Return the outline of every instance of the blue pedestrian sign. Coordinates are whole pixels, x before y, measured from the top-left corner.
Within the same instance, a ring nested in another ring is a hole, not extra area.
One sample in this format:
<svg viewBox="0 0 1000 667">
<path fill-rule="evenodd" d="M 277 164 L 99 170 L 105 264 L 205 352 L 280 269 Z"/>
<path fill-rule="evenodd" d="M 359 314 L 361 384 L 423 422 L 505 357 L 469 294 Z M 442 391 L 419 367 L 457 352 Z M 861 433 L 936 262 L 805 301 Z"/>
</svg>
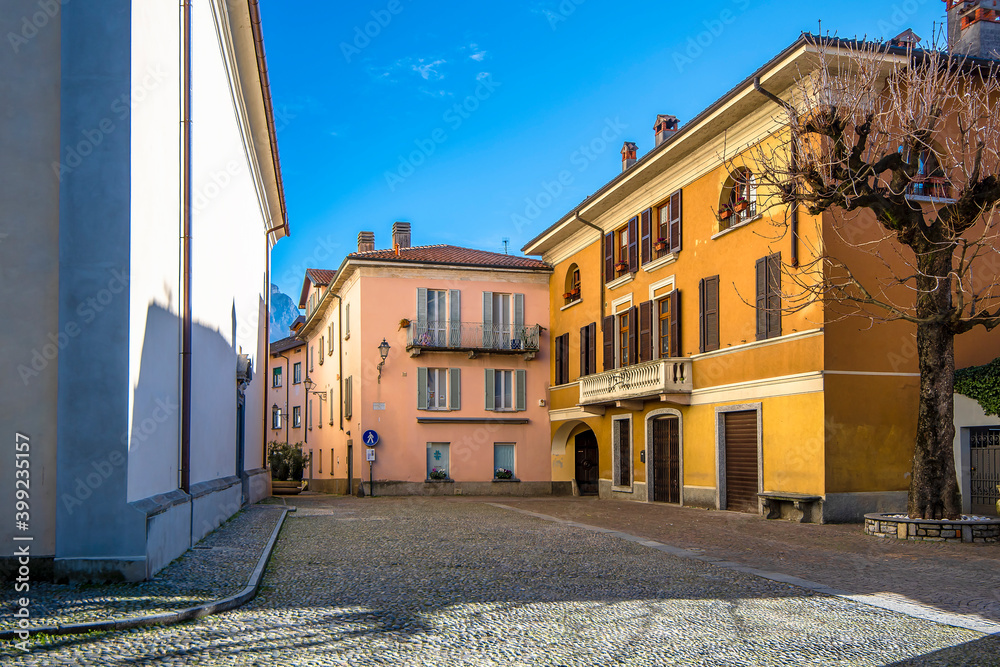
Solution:
<svg viewBox="0 0 1000 667">
<path fill-rule="evenodd" d="M 379 436 L 377 432 L 373 430 L 366 430 L 363 434 L 362 439 L 365 446 L 369 447 L 373 447 L 378 444 L 379 440 Z"/>
</svg>

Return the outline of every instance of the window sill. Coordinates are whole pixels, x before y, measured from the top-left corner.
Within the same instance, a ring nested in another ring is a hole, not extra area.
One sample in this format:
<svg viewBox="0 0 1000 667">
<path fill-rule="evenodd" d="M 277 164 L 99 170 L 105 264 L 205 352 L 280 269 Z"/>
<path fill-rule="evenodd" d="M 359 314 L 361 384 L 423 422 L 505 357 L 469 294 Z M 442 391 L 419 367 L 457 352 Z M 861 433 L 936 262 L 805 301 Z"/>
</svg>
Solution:
<svg viewBox="0 0 1000 667">
<path fill-rule="evenodd" d="M 509 483 L 514 482 L 519 483 L 521 480 L 515 477 L 515 478 L 504 479 L 494 478 L 491 482 L 498 483 Z"/>
<path fill-rule="evenodd" d="M 424 483 L 436 483 L 440 484 L 449 483 L 454 483 L 454 480 L 450 478 L 444 479 L 433 479 L 427 478 Z"/>
<path fill-rule="evenodd" d="M 925 195 L 915 195 L 909 194 L 905 195 L 905 199 L 909 201 L 924 202 L 946 204 L 950 204 L 956 201 L 954 198 L 944 197 L 937 197 Z"/>
<path fill-rule="evenodd" d="M 713 241 L 714 240 L 743 227 L 755 221 L 763 218 L 763 214 L 758 214 L 753 217 L 718 232 L 710 237 Z"/>
<path fill-rule="evenodd" d="M 668 253 L 662 257 L 653 260 L 642 266 L 643 270 L 647 272 L 651 272 L 677 261 L 678 251 Z"/>
<path fill-rule="evenodd" d="M 614 492 L 625 493 L 633 493 L 633 488 L 630 486 L 618 486 L 612 485 L 611 489 L 613 493 Z"/>
<path fill-rule="evenodd" d="M 560 312 L 567 309 L 582 302 L 582 299 L 579 298 L 566 304 L 560 308 Z"/>
<path fill-rule="evenodd" d="M 606 289 L 613 290 L 632 281 L 634 279 L 634 275 L 632 273 L 628 273 L 610 282 L 606 283 Z"/>
</svg>

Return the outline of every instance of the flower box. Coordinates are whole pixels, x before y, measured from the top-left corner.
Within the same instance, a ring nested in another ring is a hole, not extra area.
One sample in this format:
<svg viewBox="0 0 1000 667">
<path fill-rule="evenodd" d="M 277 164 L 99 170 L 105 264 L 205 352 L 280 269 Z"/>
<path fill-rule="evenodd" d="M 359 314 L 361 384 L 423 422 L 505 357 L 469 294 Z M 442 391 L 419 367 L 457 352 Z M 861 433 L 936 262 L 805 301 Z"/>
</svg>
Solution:
<svg viewBox="0 0 1000 667">
<path fill-rule="evenodd" d="M 433 480 L 438 481 L 446 480 L 448 477 L 447 473 L 444 469 L 436 468 L 432 468 L 429 474 L 429 479 Z"/>
<path fill-rule="evenodd" d="M 719 218 L 722 220 L 726 220 L 730 218 L 732 214 L 732 210 L 727 207 L 725 207 L 719 210 Z"/>
<path fill-rule="evenodd" d="M 662 239 L 658 239 L 654 244 L 654 249 L 657 251 L 662 251 L 668 249 L 668 243 Z"/>
<path fill-rule="evenodd" d="M 629 267 L 627 263 L 625 262 L 619 262 L 614 267 L 616 271 L 621 272 L 627 271 Z"/>
<path fill-rule="evenodd" d="M 509 480 L 513 478 L 513 472 L 509 470 L 501 468 L 497 468 L 495 471 L 495 479 L 504 480 Z"/>
<path fill-rule="evenodd" d="M 733 209 L 737 213 L 741 212 L 747 209 L 749 205 L 748 201 L 744 200 L 739 200 L 734 204 Z"/>
<path fill-rule="evenodd" d="M 569 299 L 573 297 L 575 295 L 571 292 L 566 292 L 568 293 L 563 293 L 563 298 L 565 299 Z"/>
</svg>

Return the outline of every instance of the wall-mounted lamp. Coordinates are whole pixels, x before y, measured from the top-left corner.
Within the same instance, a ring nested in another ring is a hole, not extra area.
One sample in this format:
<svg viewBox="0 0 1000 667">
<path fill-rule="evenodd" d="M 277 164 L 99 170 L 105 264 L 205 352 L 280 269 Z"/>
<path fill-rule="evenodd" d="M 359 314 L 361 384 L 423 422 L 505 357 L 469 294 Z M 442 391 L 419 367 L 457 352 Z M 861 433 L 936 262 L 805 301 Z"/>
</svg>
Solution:
<svg viewBox="0 0 1000 667">
<path fill-rule="evenodd" d="M 390 349 L 390 346 L 384 337 L 383 340 L 378 347 L 379 352 L 381 357 L 381 361 L 378 365 L 378 382 L 380 385 L 382 370 Z"/>
</svg>

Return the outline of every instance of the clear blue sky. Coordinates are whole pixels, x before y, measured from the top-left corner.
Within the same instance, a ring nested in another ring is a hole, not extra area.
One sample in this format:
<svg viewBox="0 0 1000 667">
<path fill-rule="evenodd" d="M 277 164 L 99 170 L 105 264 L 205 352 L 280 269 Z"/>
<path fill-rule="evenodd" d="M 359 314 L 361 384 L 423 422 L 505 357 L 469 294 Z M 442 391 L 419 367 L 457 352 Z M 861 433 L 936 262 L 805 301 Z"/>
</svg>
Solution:
<svg viewBox="0 0 1000 667">
<path fill-rule="evenodd" d="M 278 243 L 273 253 L 272 281 L 297 300 L 304 267 L 335 268 L 355 246 L 358 231 L 375 231 L 377 247 L 389 247 L 392 221 L 411 221 L 414 245 L 448 243 L 498 251 L 507 236 L 512 253 L 619 172 L 622 141 L 636 141 L 641 156 L 653 146 L 653 123 L 657 113 L 673 114 L 685 123 L 806 31 L 836 32 L 841 36 L 891 37 L 909 27 L 928 40 L 934 22 L 944 20 L 945 4 L 939 0 L 850 1 L 819 4 L 786 0 L 727 0 L 687 3 L 640 0 L 550 0 L 457 2 L 449 0 L 355 0 L 313 1 L 262 0 L 263 27 L 279 134 L 279 146 L 292 236 Z M 600 146 L 602 133 L 611 138 L 603 152 L 580 152 L 581 146 Z M 552 185 L 562 170 L 569 170 L 573 179 L 566 187 Z"/>
</svg>

